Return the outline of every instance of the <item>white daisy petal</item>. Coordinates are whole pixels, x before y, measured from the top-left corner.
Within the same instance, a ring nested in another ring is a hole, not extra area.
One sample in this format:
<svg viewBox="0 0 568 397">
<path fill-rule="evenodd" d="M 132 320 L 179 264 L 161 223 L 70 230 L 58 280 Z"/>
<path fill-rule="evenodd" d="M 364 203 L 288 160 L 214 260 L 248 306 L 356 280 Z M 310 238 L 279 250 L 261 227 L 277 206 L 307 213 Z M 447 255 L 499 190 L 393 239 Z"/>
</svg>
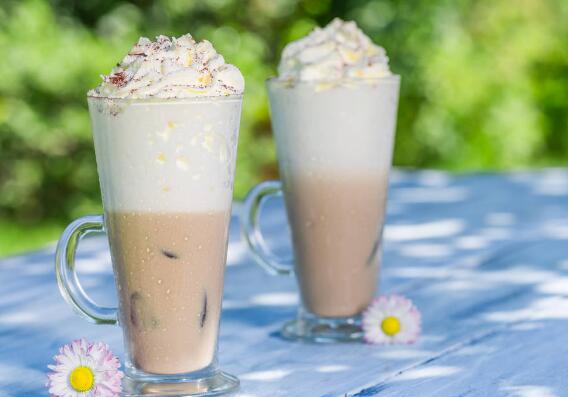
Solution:
<svg viewBox="0 0 568 397">
<path fill-rule="evenodd" d="M 119 369 L 120 363 L 117 357 L 113 355 L 108 346 L 103 343 L 89 343 L 81 338 L 61 347 L 59 354 L 54 357 L 54 363 L 47 366 L 52 372 L 48 374 L 47 386 L 50 394 L 55 397 L 119 397 L 121 390 L 121 380 L 124 375 Z M 84 366 L 89 368 L 93 376 L 91 389 L 84 391 L 74 388 L 77 387 L 84 390 L 84 386 L 74 386 L 70 380 L 71 375 L 77 368 Z"/>
<path fill-rule="evenodd" d="M 363 312 L 362 325 L 365 340 L 369 343 L 382 344 L 405 343 L 411 343 L 415 342 L 419 335 L 421 330 L 421 319 L 420 313 L 409 299 L 399 295 L 391 295 L 387 296 L 381 296 L 374 300 L 371 305 Z M 383 324 L 384 320 L 393 317 L 394 323 L 387 324 L 385 330 Z"/>
</svg>

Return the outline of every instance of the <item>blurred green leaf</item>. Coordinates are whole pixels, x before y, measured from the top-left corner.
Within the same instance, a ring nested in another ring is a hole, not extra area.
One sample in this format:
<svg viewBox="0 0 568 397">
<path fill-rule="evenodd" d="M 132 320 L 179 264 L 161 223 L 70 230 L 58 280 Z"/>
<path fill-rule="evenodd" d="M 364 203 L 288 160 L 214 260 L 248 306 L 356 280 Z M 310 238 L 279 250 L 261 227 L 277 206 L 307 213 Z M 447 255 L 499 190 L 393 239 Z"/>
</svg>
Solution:
<svg viewBox="0 0 568 397">
<path fill-rule="evenodd" d="M 403 2 L 392 0 L 249 0 L 131 0 L 5 0 L 0 3 L 0 191 L 0 218 L 12 225 L 59 225 L 83 213 L 100 211 L 100 196 L 85 96 L 126 52 L 139 36 L 192 34 L 198 39 L 209 39 L 228 61 L 238 66 L 247 78 L 234 195 L 241 199 L 247 190 L 262 179 L 277 177 L 276 155 L 270 129 L 265 79 L 274 75 L 280 52 L 287 43 L 305 35 L 315 26 L 328 23 L 334 16 L 355 20 L 373 40 L 387 49 L 393 70 L 402 76 L 402 83 L 394 164 L 415 167 L 434 167 L 457 171 L 568 164 L 568 45 L 568 2 L 564 0 L 519 0 L 513 4 L 506 0 L 436 0 L 425 2 Z"/>
</svg>

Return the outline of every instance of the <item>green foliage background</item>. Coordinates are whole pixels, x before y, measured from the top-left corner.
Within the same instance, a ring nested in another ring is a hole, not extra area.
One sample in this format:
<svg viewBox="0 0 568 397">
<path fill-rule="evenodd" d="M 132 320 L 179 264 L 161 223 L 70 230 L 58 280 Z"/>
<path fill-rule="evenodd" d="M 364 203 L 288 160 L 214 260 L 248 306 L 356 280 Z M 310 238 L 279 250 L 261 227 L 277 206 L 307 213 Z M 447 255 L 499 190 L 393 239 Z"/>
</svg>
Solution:
<svg viewBox="0 0 568 397">
<path fill-rule="evenodd" d="M 443 168 L 456 171 L 567 164 L 568 141 L 568 0 L 439 0 L 421 1 L 371 0 L 149 0 L 128 1 L 102 0 L 1 0 L 0 15 L 0 253 L 36 244 L 40 233 L 51 239 L 65 222 L 76 216 L 100 211 L 100 198 L 85 95 L 140 36 L 179 35 L 190 31 L 197 39 L 208 38 L 228 62 L 238 65 L 247 80 L 235 191 L 240 199 L 251 186 L 263 179 L 276 177 L 275 153 L 271 136 L 264 80 L 274 74 L 279 53 L 286 43 L 308 33 L 315 25 L 324 25 L 335 16 L 356 20 L 363 30 L 388 50 L 392 69 L 403 77 L 394 164 L 402 166 Z M 21 231 L 33 227 L 34 234 Z"/>
</svg>

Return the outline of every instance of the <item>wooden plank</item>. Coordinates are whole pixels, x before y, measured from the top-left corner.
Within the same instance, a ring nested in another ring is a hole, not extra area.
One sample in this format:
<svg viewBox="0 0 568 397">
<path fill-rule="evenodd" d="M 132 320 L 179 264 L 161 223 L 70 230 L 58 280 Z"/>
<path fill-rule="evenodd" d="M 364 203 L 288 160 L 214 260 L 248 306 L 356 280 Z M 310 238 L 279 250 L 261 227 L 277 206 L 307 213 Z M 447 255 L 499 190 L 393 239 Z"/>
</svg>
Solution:
<svg viewBox="0 0 568 397">
<path fill-rule="evenodd" d="M 547 170 L 541 172 L 506 175 L 474 175 L 454 177 L 438 172 L 398 173 L 393 176 L 381 287 L 382 292 L 401 292 L 414 299 L 424 314 L 424 337 L 416 346 L 383 347 L 359 345 L 324 346 L 289 343 L 278 338 L 277 332 L 282 323 L 294 315 L 298 301 L 294 279 L 267 276 L 254 265 L 238 235 L 238 223 L 232 223 L 220 345 L 220 362 L 225 369 L 242 377 L 241 396 L 334 396 L 349 393 L 353 395 L 432 395 L 443 396 L 522 395 L 523 391 L 539 390 L 559 396 L 568 394 L 568 390 L 560 377 L 566 340 L 561 331 L 564 319 L 554 308 L 564 308 L 568 263 L 563 246 L 568 236 L 568 209 L 565 203 L 568 190 L 568 175 L 565 171 Z M 122 352 L 121 332 L 118 328 L 88 324 L 73 314 L 58 294 L 52 270 L 52 248 L 44 251 L 0 261 L 0 397 L 45 395 L 45 368 L 58 346 L 80 336 L 109 343 L 116 352 Z M 108 304 L 116 300 L 105 240 L 93 239 L 81 248 L 82 279 L 96 300 Z M 281 205 L 275 202 L 266 211 L 265 229 L 280 252 L 289 253 L 289 244 L 282 230 L 285 220 Z M 525 360 L 534 360 L 535 370 L 516 368 Z M 544 318 L 526 319 L 536 309 Z M 551 364 L 543 364 L 544 358 L 536 356 L 540 348 Z"/>
</svg>

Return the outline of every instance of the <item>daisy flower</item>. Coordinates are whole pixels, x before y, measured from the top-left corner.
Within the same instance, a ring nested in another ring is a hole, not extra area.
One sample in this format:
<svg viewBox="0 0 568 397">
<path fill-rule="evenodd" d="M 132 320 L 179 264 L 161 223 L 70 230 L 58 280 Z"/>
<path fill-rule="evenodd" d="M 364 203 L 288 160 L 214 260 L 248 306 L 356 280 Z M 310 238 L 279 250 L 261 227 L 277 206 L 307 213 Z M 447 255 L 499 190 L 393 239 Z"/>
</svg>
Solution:
<svg viewBox="0 0 568 397">
<path fill-rule="evenodd" d="M 119 369 L 120 363 L 117 357 L 113 355 L 108 346 L 102 342 L 90 343 L 81 338 L 61 347 L 58 355 L 54 356 L 55 364 L 47 367 L 52 371 L 48 375 L 48 381 L 47 386 L 51 397 L 118 397 L 121 391 L 121 380 L 124 375 Z"/>
<path fill-rule="evenodd" d="M 364 312 L 362 318 L 362 325 L 365 341 L 369 343 L 380 344 L 414 343 L 417 339 L 421 331 L 421 316 L 419 311 L 409 299 L 399 295 L 391 295 L 387 296 L 381 296 L 375 299 Z"/>
</svg>

